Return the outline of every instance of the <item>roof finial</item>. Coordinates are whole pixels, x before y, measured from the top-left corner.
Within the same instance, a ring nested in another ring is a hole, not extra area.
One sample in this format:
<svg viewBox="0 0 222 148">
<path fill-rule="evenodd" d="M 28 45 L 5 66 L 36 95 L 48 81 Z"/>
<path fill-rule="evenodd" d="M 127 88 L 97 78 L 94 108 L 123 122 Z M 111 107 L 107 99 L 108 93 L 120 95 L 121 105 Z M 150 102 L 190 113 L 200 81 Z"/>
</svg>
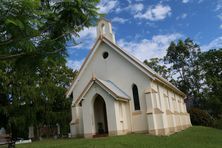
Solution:
<svg viewBox="0 0 222 148">
<path fill-rule="evenodd" d="M 97 38 L 100 38 L 98 37 L 103 36 L 110 40 L 111 42 L 115 43 L 115 37 L 112 31 L 112 27 L 111 23 L 107 20 L 103 18 L 101 18 L 98 23 L 97 28 Z"/>
</svg>

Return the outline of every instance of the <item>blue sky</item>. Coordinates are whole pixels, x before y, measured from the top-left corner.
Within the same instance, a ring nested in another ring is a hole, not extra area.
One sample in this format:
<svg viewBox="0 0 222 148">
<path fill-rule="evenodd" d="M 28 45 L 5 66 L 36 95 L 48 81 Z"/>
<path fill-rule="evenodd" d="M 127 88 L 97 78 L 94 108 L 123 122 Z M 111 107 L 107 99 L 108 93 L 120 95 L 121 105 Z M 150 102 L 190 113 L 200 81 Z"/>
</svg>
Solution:
<svg viewBox="0 0 222 148">
<path fill-rule="evenodd" d="M 184 39 L 189 37 L 201 46 L 201 50 L 207 50 L 213 48 L 222 48 L 222 0 L 102 0 L 98 5 L 99 11 L 102 13 L 106 13 L 106 18 L 112 22 L 113 31 L 115 34 L 116 40 L 118 45 L 142 61 L 146 59 L 157 57 L 161 58 L 166 53 L 166 49 L 171 41 L 175 41 L 179 39 Z M 77 39 L 78 45 L 74 46 L 70 43 L 68 43 L 67 47 L 69 55 L 67 65 L 74 69 L 78 69 L 81 65 L 96 39 L 96 30 L 95 26 L 90 28 L 86 28 L 80 32 L 80 38 Z"/>
</svg>

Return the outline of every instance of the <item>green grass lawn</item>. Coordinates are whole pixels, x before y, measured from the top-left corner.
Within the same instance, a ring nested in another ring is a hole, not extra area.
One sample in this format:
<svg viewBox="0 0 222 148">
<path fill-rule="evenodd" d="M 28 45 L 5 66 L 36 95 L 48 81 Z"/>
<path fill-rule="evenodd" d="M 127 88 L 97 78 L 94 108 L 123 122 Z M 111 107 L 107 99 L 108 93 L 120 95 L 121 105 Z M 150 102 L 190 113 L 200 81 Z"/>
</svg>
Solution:
<svg viewBox="0 0 222 148">
<path fill-rule="evenodd" d="M 21 148 L 50 148 L 48 147 L 57 148 L 99 148 L 121 148 L 125 147 L 128 148 L 132 147 L 139 148 L 145 147 L 143 148 L 222 148 L 222 130 L 215 129 L 211 128 L 194 126 L 184 131 L 175 134 L 170 136 L 165 136 L 161 137 L 153 136 L 145 134 L 132 134 L 121 136 L 107 137 L 103 138 L 87 139 L 65 139 L 55 140 L 51 139 L 39 141 L 40 142 L 35 142 L 28 144 L 16 145 L 16 147 Z"/>
</svg>

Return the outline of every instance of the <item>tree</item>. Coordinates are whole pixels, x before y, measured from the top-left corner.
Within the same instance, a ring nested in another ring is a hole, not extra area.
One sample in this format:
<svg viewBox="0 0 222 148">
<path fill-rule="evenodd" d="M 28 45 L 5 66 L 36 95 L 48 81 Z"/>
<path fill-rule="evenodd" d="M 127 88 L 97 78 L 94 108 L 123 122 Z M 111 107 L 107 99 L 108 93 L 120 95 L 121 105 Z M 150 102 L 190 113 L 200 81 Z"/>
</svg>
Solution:
<svg viewBox="0 0 222 148">
<path fill-rule="evenodd" d="M 67 55 L 66 45 L 67 41 L 73 41 L 74 46 L 76 44 L 75 39 L 79 37 L 78 32 L 84 28 L 89 27 L 95 24 L 100 15 L 97 11 L 99 9 L 95 6 L 100 0 L 80 1 L 82 0 L 63 0 L 54 2 L 50 0 L 4 0 L 0 2 L 0 90 L 0 100 L 5 100 L 0 103 L 0 118 L 4 117 L 6 122 L 1 124 L 7 127 L 15 135 L 27 136 L 27 130 L 29 125 L 33 125 L 38 128 L 45 124 L 49 125 L 59 123 L 63 126 L 68 126 L 70 115 L 70 100 L 65 98 L 65 93 L 66 89 L 76 73 L 66 67 L 66 59 Z"/>
<path fill-rule="evenodd" d="M 170 70 L 166 67 L 167 66 L 162 64 L 161 66 L 162 59 L 156 58 L 151 58 L 149 61 L 147 60 L 144 61 L 144 63 L 156 72 L 166 79 L 170 80 L 168 79 L 170 79 L 169 71 Z"/>
<path fill-rule="evenodd" d="M 75 77 L 76 73 L 73 73 L 71 69 L 69 69 L 65 66 L 65 62 L 55 62 L 44 60 L 38 68 L 38 70 L 34 74 L 29 71 L 24 71 L 18 74 L 14 68 L 13 70 L 15 74 L 11 80 L 10 88 L 9 91 L 11 103 L 8 106 L 8 113 L 10 116 L 8 123 L 8 129 L 12 131 L 14 137 L 21 136 L 27 136 L 28 132 L 27 131 L 29 126 L 32 125 L 38 130 L 45 125 L 50 126 L 54 126 L 59 123 L 63 131 L 68 131 L 68 124 L 71 120 L 70 109 L 71 100 L 67 99 L 65 95 L 66 90 L 70 83 Z M 37 137 L 41 135 L 38 134 Z"/>
<path fill-rule="evenodd" d="M 199 45 L 198 45 L 188 38 L 184 40 L 185 41 L 179 40 L 176 45 L 176 43 L 172 42 L 167 50 L 167 54 L 164 58 L 164 62 L 171 65 L 170 70 L 174 76 L 174 84 L 182 91 L 186 94 L 187 94 L 187 99 L 190 100 L 193 105 L 198 106 L 199 104 L 198 105 L 199 99 L 200 101 L 202 97 L 201 90 L 201 81 L 202 77 L 199 65 L 199 60 L 198 60 L 200 52 L 200 48 Z"/>
<path fill-rule="evenodd" d="M 150 61 L 145 60 L 144 63 L 162 76 L 166 78 L 175 85 L 186 94 L 188 99 L 186 100 L 191 114 L 193 113 L 191 108 L 197 108 L 203 110 L 203 112 L 207 111 L 212 116 L 217 119 L 222 117 L 222 71 L 222 49 L 213 49 L 205 52 L 201 52 L 199 45 L 198 45 L 188 38 L 184 40 L 180 40 L 176 43 L 172 42 L 168 48 L 165 56 L 164 57 L 164 63 L 161 63 L 162 59 L 155 58 L 148 60 Z M 196 112 L 195 115 L 198 115 L 199 112 Z"/>
<path fill-rule="evenodd" d="M 2 83 L 0 84 L 1 90 L 7 94 L 9 89 L 12 85 L 11 81 L 13 74 L 15 68 L 18 75 L 21 71 L 30 71 L 30 74 L 36 72 L 44 59 L 61 62 L 65 61 L 67 55 L 66 46 L 66 42 L 72 40 L 75 45 L 75 38 L 78 37 L 78 32 L 82 30 L 85 27 L 89 27 L 94 25 L 100 15 L 97 11 L 96 4 L 100 1 L 96 0 L 85 1 L 71 0 L 67 0 L 55 2 L 48 0 L 2 0 L 0 6 L 0 15 L 1 13 L 0 22 L 0 70 Z"/>
<path fill-rule="evenodd" d="M 55 2 L 48 0 L 3 0 L 2 2 L 1 0 L 0 11 L 1 16 L 0 21 L 0 60 L 7 60 L 12 59 L 18 61 L 25 58 L 26 61 L 34 58 L 36 59 L 48 57 L 57 58 L 62 57 L 66 55 L 66 42 L 71 40 L 75 41 L 72 37 L 78 37 L 78 32 L 82 30 L 84 27 L 88 27 L 94 25 L 99 15 L 97 12 L 96 4 L 100 1 L 96 0 L 84 1 L 76 0 L 67 0 Z"/>
<path fill-rule="evenodd" d="M 200 63 L 203 73 L 204 77 L 203 82 L 204 80 L 203 91 L 206 99 L 205 106 L 209 111 L 212 114 L 216 117 L 220 117 L 218 116 L 222 115 L 222 49 L 217 49 L 219 50 L 214 49 L 212 50 L 211 50 L 201 53 L 200 58 Z"/>
</svg>

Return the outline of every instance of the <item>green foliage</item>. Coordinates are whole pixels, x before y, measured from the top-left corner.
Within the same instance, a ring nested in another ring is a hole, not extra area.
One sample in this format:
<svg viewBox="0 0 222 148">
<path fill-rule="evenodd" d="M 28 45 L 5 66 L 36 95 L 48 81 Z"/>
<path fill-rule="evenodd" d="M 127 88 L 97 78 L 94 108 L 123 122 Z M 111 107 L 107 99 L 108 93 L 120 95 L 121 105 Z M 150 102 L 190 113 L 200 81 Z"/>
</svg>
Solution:
<svg viewBox="0 0 222 148">
<path fill-rule="evenodd" d="M 27 121 L 26 116 L 22 115 L 18 116 L 19 115 L 12 117 L 9 118 L 10 130 L 12 131 L 12 135 L 13 137 L 17 137 L 28 138 L 28 129 L 27 127 L 29 126 L 26 121 Z"/>
<path fill-rule="evenodd" d="M 167 50 L 167 52 L 163 59 L 165 63 L 162 63 L 162 59 L 154 58 L 149 61 L 145 60 L 144 63 L 150 67 L 162 76 L 166 78 L 175 85 L 182 91 L 187 95 L 187 101 L 188 107 L 194 107 L 206 110 L 215 118 L 219 118 L 222 114 L 222 49 L 215 49 L 203 52 L 200 51 L 200 47 L 198 45 L 188 38 L 183 41 L 179 40 L 177 43 L 173 42 L 170 45 Z"/>
<path fill-rule="evenodd" d="M 0 127 L 5 127 L 6 129 L 6 124 L 7 126 L 9 116 L 6 108 L 1 106 L 0 107 L 0 119 L 1 117 Z"/>
<path fill-rule="evenodd" d="M 2 0 L 0 6 L 0 15 L 1 13 L 0 22 L 1 23 L 0 30 L 0 60 L 8 60 L 12 59 L 18 61 L 24 58 L 31 61 L 32 58 L 38 59 L 42 59 L 46 57 L 55 58 L 59 58 L 63 57 L 67 55 L 66 46 L 66 42 L 72 40 L 75 44 L 75 39 L 72 37 L 78 37 L 78 32 L 82 30 L 85 27 L 89 27 L 95 24 L 98 17 L 100 16 L 97 12 L 96 4 L 100 1 L 96 0 L 85 1 L 67 0 L 63 0 L 53 3 L 47 0 Z"/>
<path fill-rule="evenodd" d="M 164 65 L 160 62 L 162 62 L 162 59 L 155 58 L 151 58 L 149 61 L 145 60 L 144 63 L 156 72 L 166 79 L 170 79 L 170 74 L 169 76 L 170 72 L 169 69 Z"/>
<path fill-rule="evenodd" d="M 208 126 L 212 126 L 213 124 L 213 119 L 210 115 L 210 114 L 203 110 L 197 108 L 193 108 L 189 110 L 189 112 L 191 120 L 192 125 L 197 125 Z"/>
<path fill-rule="evenodd" d="M 169 47 L 168 47 L 166 56 L 164 58 L 164 62 L 170 65 L 170 69 L 173 75 L 177 77 L 173 79 L 176 81 L 172 81 L 180 90 L 187 94 L 187 98 L 193 100 L 194 100 L 194 105 L 198 106 L 197 100 L 201 99 L 201 94 L 200 90 L 202 77 L 201 78 L 200 72 L 199 61 L 200 49 L 199 45 L 195 44 L 193 41 L 188 38 L 184 40 L 185 41 L 179 40 L 176 45 L 176 43 L 172 42 Z"/>
<path fill-rule="evenodd" d="M 0 126 L 6 127 L 8 132 L 12 132 L 13 136 L 27 137 L 29 125 L 33 125 L 38 130 L 44 125 L 53 126 L 58 122 L 61 128 L 61 132 L 67 133 L 67 127 L 71 119 L 70 105 L 72 101 L 65 97 L 66 90 L 70 83 L 74 78 L 76 74 L 66 66 L 67 51 L 66 46 L 67 41 L 71 41 L 74 45 L 78 44 L 74 41 L 79 37 L 78 33 L 85 27 L 89 27 L 95 24 L 100 15 L 97 11 L 96 5 L 100 0 L 64 0 L 53 2 L 49 0 L 2 0 L 0 3 L 0 86 L 0 119 L 4 119 L 4 122 L 0 122 Z"/>
<path fill-rule="evenodd" d="M 217 118 L 218 116 L 222 114 L 222 90 L 222 49 L 215 50 L 211 50 L 204 52 L 200 52 L 199 46 L 189 39 L 187 39 L 184 41 L 179 40 L 176 45 L 173 41 L 167 50 L 167 53 L 164 59 L 165 62 L 171 65 L 171 70 L 176 77 L 177 77 L 173 79 L 174 84 L 181 90 L 187 94 L 188 103 L 190 99 L 191 105 L 192 106 L 204 109 L 208 111 L 212 115 Z"/>
<path fill-rule="evenodd" d="M 205 107 L 209 109 L 210 113 L 217 117 L 220 115 L 222 115 L 222 49 L 215 50 L 214 48 L 214 50 L 210 50 L 206 52 L 203 52 L 200 57 L 201 65 L 204 76 L 204 84 L 207 86 L 204 88 L 205 98 Z"/>
<path fill-rule="evenodd" d="M 214 127 L 220 129 L 222 129 L 222 118 L 218 118 L 220 119 L 216 119 L 214 122 Z"/>
<path fill-rule="evenodd" d="M 10 93 L 12 98 L 12 103 L 9 105 L 8 114 L 10 114 L 10 118 L 8 126 L 9 130 L 11 129 L 12 133 L 17 134 L 14 136 L 27 136 L 28 132 L 24 133 L 14 129 L 24 129 L 32 125 L 38 128 L 42 127 L 44 125 L 54 125 L 57 123 L 59 123 L 62 129 L 61 130 L 65 129 L 67 132 L 67 128 L 65 124 L 69 123 L 71 119 L 70 108 L 71 100 L 66 99 L 65 95 L 66 89 L 71 81 L 75 76 L 72 71 L 65 66 L 65 63 L 56 62 L 50 64 L 48 60 L 44 60 L 41 65 L 35 73 L 30 73 L 30 71 L 24 71 L 19 74 L 15 72 L 16 75 L 14 75 L 12 80 L 13 84 L 11 88 L 12 89 Z M 24 123 L 20 122 L 21 117 L 23 119 Z"/>
</svg>

